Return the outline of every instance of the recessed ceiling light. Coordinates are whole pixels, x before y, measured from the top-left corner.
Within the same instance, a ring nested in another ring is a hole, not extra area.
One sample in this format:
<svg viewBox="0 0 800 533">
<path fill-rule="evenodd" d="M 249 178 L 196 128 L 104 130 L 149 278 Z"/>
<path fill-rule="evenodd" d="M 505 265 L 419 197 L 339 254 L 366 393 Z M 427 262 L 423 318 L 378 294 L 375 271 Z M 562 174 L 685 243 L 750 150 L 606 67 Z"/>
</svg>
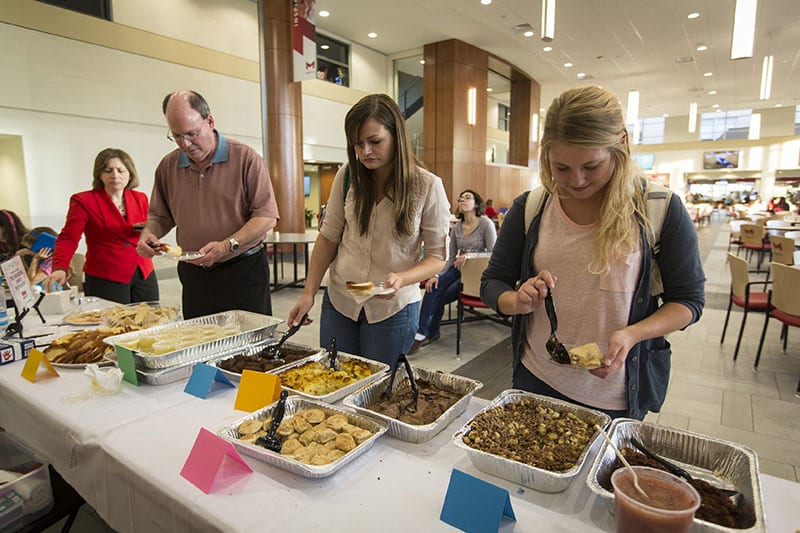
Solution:
<svg viewBox="0 0 800 533">
<path fill-rule="evenodd" d="M 722 113 L 724 111 L 720 108 L 717 108 L 716 112 L 718 113 Z"/>
<path fill-rule="evenodd" d="M 773 106 L 777 108 L 779 107 L 782 107 L 782 104 L 778 103 Z"/>
<path fill-rule="evenodd" d="M 491 87 L 487 87 L 487 92 L 493 92 L 493 88 Z"/>
<path fill-rule="evenodd" d="M 378 34 L 374 32 L 369 32 L 367 36 L 372 39 L 377 38 Z"/>
<path fill-rule="evenodd" d="M 523 34 L 524 37 L 532 37 L 534 34 L 534 32 L 530 30 L 526 31 Z"/>
<path fill-rule="evenodd" d="M 663 116 L 661 117 L 665 118 L 669 117 L 669 114 L 667 113 L 665 113 L 661 115 Z"/>
<path fill-rule="evenodd" d="M 490 5 L 492 2 L 492 0 L 481 0 L 480 4 L 481 3 L 483 5 Z"/>
<path fill-rule="evenodd" d="M 708 46 L 703 44 L 699 44 L 696 48 L 697 51 L 706 51 L 708 48 Z"/>
<path fill-rule="evenodd" d="M 582 79 L 586 77 L 586 74 L 582 72 L 577 73 L 577 79 Z"/>
<path fill-rule="evenodd" d="M 330 12 L 326 10 L 322 10 L 319 12 L 319 16 L 324 18 L 330 16 Z"/>
<path fill-rule="evenodd" d="M 719 108 L 721 106 L 718 104 L 714 104 L 711 106 L 715 109 Z"/>
<path fill-rule="evenodd" d="M 331 46 L 327 44 L 323 44 L 319 47 L 323 50 L 328 50 L 330 47 Z"/>
<path fill-rule="evenodd" d="M 704 75 L 704 77 L 709 77 L 713 76 L 713 72 L 706 72 L 702 75 Z"/>
<path fill-rule="evenodd" d="M 695 19 L 699 17 L 701 15 L 697 12 L 692 12 L 687 15 L 688 20 L 689 19 Z"/>
<path fill-rule="evenodd" d="M 571 68 L 573 65 L 573 63 L 569 62 L 567 62 L 562 65 L 566 68 Z"/>
<path fill-rule="evenodd" d="M 712 90 L 708 91 L 708 94 L 711 95 L 716 95 L 717 93 L 717 91 L 715 90 Z"/>
<path fill-rule="evenodd" d="M 423 59 L 418 62 L 423 65 L 425 64 L 425 60 Z"/>
<path fill-rule="evenodd" d="M 547 46 L 543 47 L 543 49 L 544 52 L 549 52 L 553 50 L 554 49 L 550 46 Z"/>
</svg>

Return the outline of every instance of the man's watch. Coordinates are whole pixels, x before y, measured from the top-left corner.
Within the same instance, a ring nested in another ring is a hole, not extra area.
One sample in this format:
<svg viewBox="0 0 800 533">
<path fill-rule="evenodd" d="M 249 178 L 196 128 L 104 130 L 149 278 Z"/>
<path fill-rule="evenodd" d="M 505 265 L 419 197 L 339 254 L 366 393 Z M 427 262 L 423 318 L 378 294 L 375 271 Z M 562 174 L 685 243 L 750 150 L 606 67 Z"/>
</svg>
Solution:
<svg viewBox="0 0 800 533">
<path fill-rule="evenodd" d="M 231 252 L 235 252 L 239 250 L 240 245 L 238 241 L 234 238 L 232 237 L 228 239 L 228 241 L 230 245 L 230 250 Z"/>
</svg>

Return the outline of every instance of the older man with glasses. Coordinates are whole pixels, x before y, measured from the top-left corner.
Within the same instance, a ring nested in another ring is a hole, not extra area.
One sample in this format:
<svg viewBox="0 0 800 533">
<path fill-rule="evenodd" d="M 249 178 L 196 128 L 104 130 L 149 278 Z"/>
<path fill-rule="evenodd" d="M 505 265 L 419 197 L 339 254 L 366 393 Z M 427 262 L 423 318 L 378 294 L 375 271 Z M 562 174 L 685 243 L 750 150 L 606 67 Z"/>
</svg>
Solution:
<svg viewBox="0 0 800 533">
<path fill-rule="evenodd" d="M 182 305 L 184 317 L 189 318 L 235 309 L 271 314 L 268 261 L 263 242 L 268 231 L 274 227 L 279 216 L 272 186 L 264 159 L 249 147 L 217 132 L 207 101 L 196 91 L 181 91 L 167 94 L 161 106 L 168 125 L 167 138 L 179 147 L 165 156 L 157 167 L 148 218 L 137 247 L 139 254 L 148 258 L 160 254 L 164 248 L 161 238 L 177 225 L 177 243 L 184 252 L 199 252 L 182 258 L 178 265 L 178 274 L 183 287 Z"/>
</svg>

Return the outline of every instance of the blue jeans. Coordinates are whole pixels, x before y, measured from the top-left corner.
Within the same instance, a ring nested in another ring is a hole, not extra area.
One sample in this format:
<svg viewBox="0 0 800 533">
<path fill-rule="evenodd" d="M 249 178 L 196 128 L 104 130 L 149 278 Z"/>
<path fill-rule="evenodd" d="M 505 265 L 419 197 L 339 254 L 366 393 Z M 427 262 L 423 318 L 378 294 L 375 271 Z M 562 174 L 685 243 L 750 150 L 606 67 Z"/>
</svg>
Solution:
<svg viewBox="0 0 800 533">
<path fill-rule="evenodd" d="M 323 296 L 320 326 L 320 345 L 329 349 L 331 337 L 336 337 L 337 350 L 393 365 L 399 353 L 406 354 L 412 343 L 419 318 L 419 302 L 411 303 L 392 316 L 383 321 L 369 324 L 362 309 L 357 322 L 338 312 L 331 303 L 326 289 Z"/>
<path fill-rule="evenodd" d="M 461 274 L 459 269 L 452 267 L 439 276 L 438 287 L 431 291 L 430 293 L 426 292 L 423 298 L 420 313 L 419 327 L 417 332 L 429 339 L 438 338 L 439 334 L 440 325 L 443 315 L 445 306 L 457 299 L 461 291 Z"/>
<path fill-rule="evenodd" d="M 533 374 L 520 362 L 513 371 L 513 380 L 512 384 L 513 388 L 561 400 L 599 411 L 609 415 L 612 419 L 624 417 L 628 416 L 627 410 L 608 410 L 581 403 L 572 399 L 552 388 Z"/>
</svg>

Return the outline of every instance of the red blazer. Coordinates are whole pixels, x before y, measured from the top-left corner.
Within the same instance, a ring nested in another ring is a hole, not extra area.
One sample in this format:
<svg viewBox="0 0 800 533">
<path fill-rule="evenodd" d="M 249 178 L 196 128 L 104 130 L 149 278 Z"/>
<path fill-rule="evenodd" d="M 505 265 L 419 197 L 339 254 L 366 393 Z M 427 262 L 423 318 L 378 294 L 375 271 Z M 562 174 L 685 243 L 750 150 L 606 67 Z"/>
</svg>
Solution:
<svg viewBox="0 0 800 533">
<path fill-rule="evenodd" d="M 74 194 L 70 199 L 70 203 L 65 224 L 56 241 L 53 257 L 53 269 L 67 270 L 83 233 L 86 237 L 87 252 L 84 273 L 111 281 L 123 283 L 130 282 L 138 265 L 144 277 L 148 277 L 153 270 L 152 260 L 141 257 L 136 250 L 140 232 L 134 230 L 132 224 L 146 222 L 149 205 L 147 197 L 144 193 L 128 189 L 124 190 L 127 220 L 121 214 L 105 190 L 100 188 Z"/>
</svg>

